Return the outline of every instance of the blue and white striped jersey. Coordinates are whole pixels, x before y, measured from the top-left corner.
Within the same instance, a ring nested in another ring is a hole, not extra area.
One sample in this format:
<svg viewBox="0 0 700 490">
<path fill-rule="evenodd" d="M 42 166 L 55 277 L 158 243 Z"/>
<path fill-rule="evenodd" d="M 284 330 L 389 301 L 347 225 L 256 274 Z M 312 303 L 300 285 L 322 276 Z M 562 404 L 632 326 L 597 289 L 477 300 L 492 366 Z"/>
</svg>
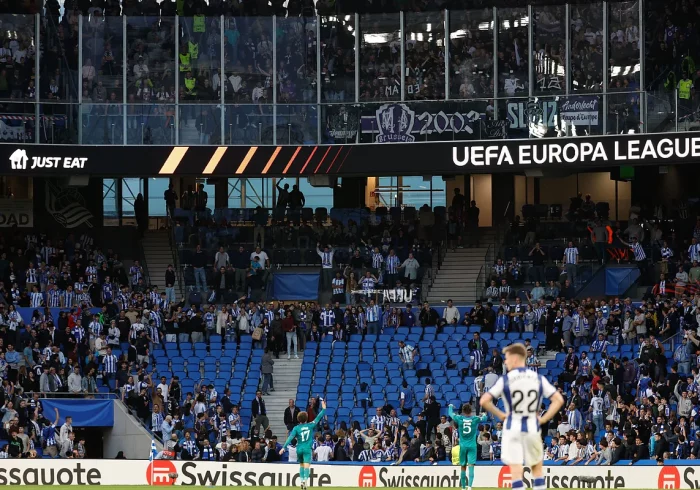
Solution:
<svg viewBox="0 0 700 490">
<path fill-rule="evenodd" d="M 505 411 L 508 415 L 505 421 L 505 430 L 510 431 L 535 433 L 541 430 L 537 419 L 543 398 L 551 398 L 556 392 L 554 386 L 543 376 L 524 367 L 512 370 L 500 378 L 488 392 L 494 399 L 503 398 Z"/>
</svg>

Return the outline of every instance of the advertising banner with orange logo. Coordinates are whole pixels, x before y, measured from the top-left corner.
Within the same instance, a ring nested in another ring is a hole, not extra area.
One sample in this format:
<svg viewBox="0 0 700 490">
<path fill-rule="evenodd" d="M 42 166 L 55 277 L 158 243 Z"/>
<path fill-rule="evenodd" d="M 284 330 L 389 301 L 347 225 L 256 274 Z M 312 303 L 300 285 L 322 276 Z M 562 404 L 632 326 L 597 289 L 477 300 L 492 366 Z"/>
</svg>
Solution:
<svg viewBox="0 0 700 490">
<path fill-rule="evenodd" d="M 298 487 L 298 464 L 267 464 L 156 460 L 152 463 L 146 460 L 6 460 L 0 468 L 0 485 L 88 485 L 227 486 Z M 585 466 L 545 466 L 546 488 L 687 489 L 700 488 L 700 465 L 658 466 L 650 460 L 647 465 Z M 411 464 L 398 466 L 384 465 L 330 464 L 313 464 L 309 480 L 310 487 L 334 487 L 459 488 L 459 468 L 451 465 L 427 465 Z M 508 468 L 500 464 L 477 464 L 475 486 L 491 488 L 511 488 L 511 480 Z M 527 468 L 524 475 L 524 486 L 532 488 L 533 478 L 531 472 Z"/>
</svg>

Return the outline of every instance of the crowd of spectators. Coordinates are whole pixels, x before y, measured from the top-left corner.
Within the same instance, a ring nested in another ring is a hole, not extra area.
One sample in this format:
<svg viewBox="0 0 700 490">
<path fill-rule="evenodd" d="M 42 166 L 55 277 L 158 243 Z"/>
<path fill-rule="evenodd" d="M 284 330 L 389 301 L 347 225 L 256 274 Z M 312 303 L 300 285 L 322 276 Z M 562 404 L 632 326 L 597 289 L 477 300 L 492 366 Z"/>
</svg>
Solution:
<svg viewBox="0 0 700 490">
<path fill-rule="evenodd" d="M 35 457 L 43 455 L 81 458 L 85 456 L 85 441 L 73 435 L 70 417 L 58 428 L 58 413 L 44 413 L 40 400 L 44 396 L 95 396 L 99 392 L 98 381 L 105 369 L 103 361 L 108 351 L 122 349 L 121 340 L 133 350 L 138 346 L 136 331 L 132 329 L 121 339 L 119 332 L 108 331 L 110 324 L 115 327 L 117 317 L 137 311 L 139 319 L 146 303 L 152 304 L 155 298 L 160 298 L 156 288 L 148 288 L 144 271 L 136 259 L 125 263 L 113 249 L 102 250 L 89 234 L 64 236 L 57 239 L 31 232 L 25 234 L 3 235 L 0 244 L 0 381 L 0 411 L 3 415 L 0 439 L 7 441 L 8 447 L 0 447 L 0 453 L 7 457 Z"/>
<path fill-rule="evenodd" d="M 35 20 L 31 15 L 2 17 L 3 28 L 12 33 L 0 48 L 0 98 L 5 100 L 1 111 L 18 117 L 2 121 L 12 129 L 4 132 L 3 139 L 32 141 L 37 130 L 43 142 L 70 142 L 78 139 L 78 124 L 82 125 L 82 143 L 117 144 L 126 139 L 129 144 L 173 144 L 177 120 L 182 144 L 240 144 L 273 142 L 273 86 L 277 86 L 278 117 L 290 143 L 316 141 L 318 83 L 323 103 L 355 102 L 355 69 L 360 69 L 359 101 L 399 101 L 404 83 L 405 100 L 444 100 L 444 20 L 440 7 L 450 7 L 450 98 L 489 100 L 496 85 L 500 97 L 524 97 L 529 93 L 530 71 L 534 72 L 534 94 L 563 94 L 566 45 L 562 6 L 535 7 L 531 21 L 524 6 L 501 7 L 497 26 L 492 26 L 492 10 L 463 6 L 458 2 L 424 4 L 406 12 L 405 37 L 399 33 L 398 4 L 330 6 L 301 1 L 263 6 L 224 2 L 186 1 L 177 12 L 177 4 L 149 2 L 66 2 L 61 6 L 54 0 L 47 2 L 40 24 L 41 63 L 38 78 L 35 72 Z M 640 111 L 639 91 L 640 35 L 637 28 L 638 2 L 631 1 L 609 6 L 609 91 L 625 93 L 609 97 L 609 126 L 618 132 L 637 127 Z M 694 11 L 678 3 L 654 5 L 647 20 L 649 64 L 647 77 L 652 87 L 675 86 L 686 71 L 692 82 L 698 78 L 693 59 L 697 42 L 692 26 Z M 603 90 L 603 18 L 600 6 L 573 5 L 571 9 L 571 91 L 591 94 Z M 44 103 L 38 129 L 30 105 L 13 102 L 33 100 L 37 90 Z M 493 78 L 493 31 L 498 27 L 497 77 Z M 355 67 L 355 36 L 361 31 L 359 67 Z M 698 98 L 693 94 L 685 112 L 695 112 Z M 270 16 L 278 14 L 275 47 Z M 528 23 L 534 24 L 533 47 L 528 42 Z M 400 70 L 402 43 L 405 50 L 406 72 Z M 354 10 L 360 11 L 362 26 L 355 26 Z M 125 41 L 121 15 L 128 16 Z M 528 49 L 533 51 L 533 67 L 528 65 Z M 78 46 L 81 14 L 83 44 Z M 80 96 L 83 107 L 63 105 L 77 102 Z M 178 29 L 173 15 L 181 14 Z M 223 112 L 220 102 L 223 89 L 225 104 Z M 175 107 L 176 94 L 181 106 Z"/>
</svg>

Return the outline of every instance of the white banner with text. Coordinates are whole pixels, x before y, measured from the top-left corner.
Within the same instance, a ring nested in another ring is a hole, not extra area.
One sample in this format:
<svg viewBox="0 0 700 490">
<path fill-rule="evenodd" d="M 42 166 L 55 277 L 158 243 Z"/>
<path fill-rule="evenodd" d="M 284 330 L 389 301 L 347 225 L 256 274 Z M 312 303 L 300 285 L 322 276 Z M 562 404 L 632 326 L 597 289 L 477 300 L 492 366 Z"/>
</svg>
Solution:
<svg viewBox="0 0 700 490">
<path fill-rule="evenodd" d="M 298 464 L 264 464 L 230 462 L 176 461 L 156 460 L 152 469 L 149 461 L 129 460 L 20 460 L 6 459 L 0 466 L 0 485 L 147 485 L 151 483 L 158 486 L 253 486 L 274 487 L 283 486 L 298 487 Z M 700 466 L 622 466 L 545 466 L 546 488 L 699 489 L 700 487 Z M 310 487 L 342 487 L 459 488 L 459 468 L 454 466 L 406 465 L 408 466 L 313 464 L 310 476 Z M 512 485 L 508 468 L 496 465 L 476 466 L 474 487 L 507 488 Z M 532 473 L 526 469 L 524 478 L 525 487 L 532 487 Z"/>
</svg>

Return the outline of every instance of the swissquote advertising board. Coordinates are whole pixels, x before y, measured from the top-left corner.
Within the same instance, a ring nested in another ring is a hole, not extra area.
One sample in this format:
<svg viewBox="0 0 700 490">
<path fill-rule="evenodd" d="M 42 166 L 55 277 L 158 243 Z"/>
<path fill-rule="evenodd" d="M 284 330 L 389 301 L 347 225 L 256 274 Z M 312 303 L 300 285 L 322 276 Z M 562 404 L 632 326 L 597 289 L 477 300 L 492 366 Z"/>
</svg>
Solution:
<svg viewBox="0 0 700 490">
<path fill-rule="evenodd" d="M 399 143 L 320 146 L 236 146 L 216 147 L 116 146 L 0 145 L 0 175 L 61 176 L 93 175 L 98 177 L 191 175 L 202 176 L 286 176 L 339 175 L 346 176 L 432 174 L 488 173 L 520 171 L 536 168 L 571 168 L 580 169 L 626 165 L 665 165 L 681 163 L 700 163 L 700 133 L 665 133 L 661 134 L 639 134 L 592 137 L 495 140 L 461 142 Z"/>
<path fill-rule="evenodd" d="M 0 467 L 0 485 L 144 485 L 153 484 L 159 486 L 253 486 L 270 487 L 283 486 L 298 487 L 298 464 L 267 464 L 156 460 L 152 469 L 148 460 L 6 460 Z M 696 489 L 700 487 L 700 466 L 621 466 L 545 466 L 546 488 Z M 459 468 L 455 466 L 407 465 L 409 466 L 316 464 L 311 467 L 310 487 L 342 487 L 459 488 Z M 480 465 L 475 469 L 478 487 L 507 488 L 511 486 L 509 470 L 501 465 Z M 527 468 L 524 477 L 525 487 L 532 487 L 532 475 Z M 595 479 L 593 485 L 587 481 L 591 478 Z"/>
</svg>

